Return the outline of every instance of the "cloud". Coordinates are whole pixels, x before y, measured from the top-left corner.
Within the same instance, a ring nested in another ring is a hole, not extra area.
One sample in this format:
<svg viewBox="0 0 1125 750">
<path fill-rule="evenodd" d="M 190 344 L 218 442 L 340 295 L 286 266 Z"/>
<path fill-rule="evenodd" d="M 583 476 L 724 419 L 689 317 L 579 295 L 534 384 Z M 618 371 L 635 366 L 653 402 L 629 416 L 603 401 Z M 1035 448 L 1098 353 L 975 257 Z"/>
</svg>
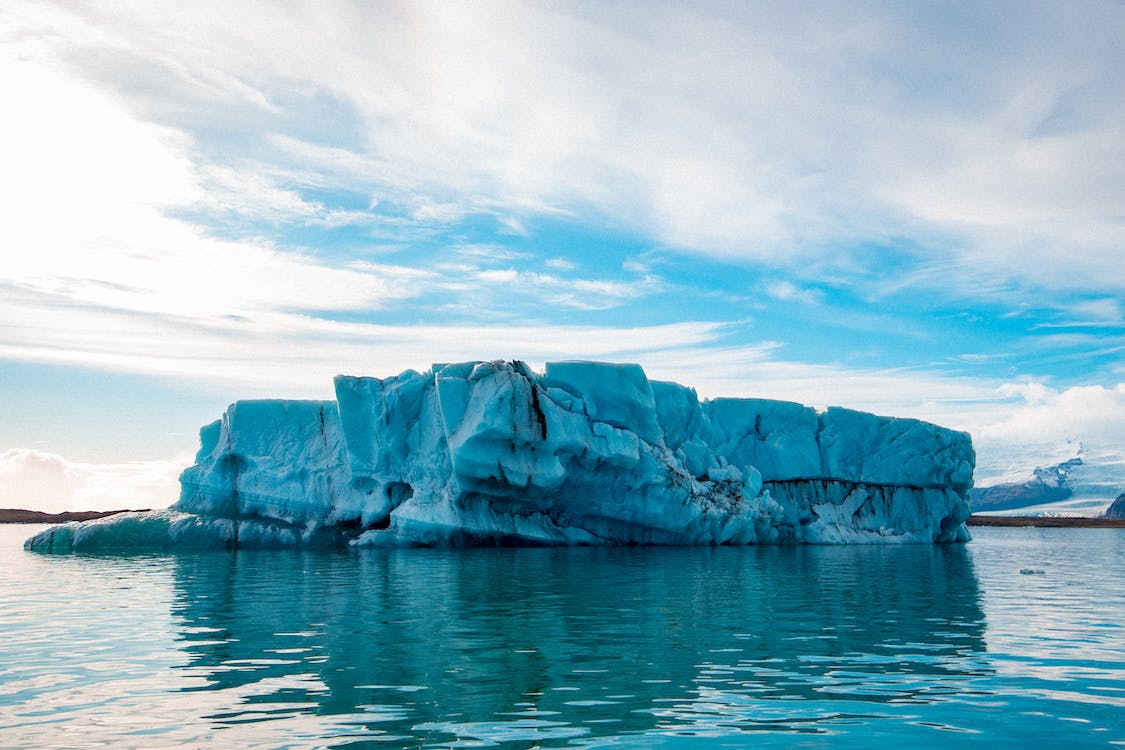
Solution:
<svg viewBox="0 0 1125 750">
<path fill-rule="evenodd" d="M 450 248 L 451 252 L 458 257 L 470 260 L 477 263 L 492 264 L 521 260 L 525 260 L 531 257 L 528 253 L 494 244 L 461 244 Z"/>
<path fill-rule="evenodd" d="M 342 310 L 388 306 L 419 285 L 352 272 L 327 254 L 297 254 L 254 232 L 291 224 L 356 225 L 405 239 L 485 213 L 496 219 L 500 233 L 530 234 L 536 217 L 561 216 L 637 234 L 665 247 L 802 273 L 807 291 L 825 283 L 858 285 L 870 295 L 904 294 L 919 286 L 940 296 L 1072 308 L 1074 295 L 1096 290 L 1111 298 L 1125 288 L 1119 254 L 1125 238 L 1115 187 L 1125 181 L 1125 104 L 1117 93 L 1125 56 L 1116 42 L 1125 17 L 1113 4 L 1085 3 L 1082 12 L 965 6 L 942 15 L 922 6 L 812 4 L 803 12 L 705 4 L 648 8 L 581 5 L 562 10 L 537 5 L 293 4 L 280 8 L 247 1 L 221 9 L 206 2 L 181 8 L 129 2 L 102 9 L 15 3 L 8 12 L 26 34 L 13 44 L 23 67 L 7 76 L 43 94 L 36 107 L 15 96 L 29 126 L 51 122 L 60 165 L 92 164 L 86 176 L 41 169 L 41 158 L 11 184 L 27 236 L 52 223 L 42 207 L 88 205 L 101 220 L 88 227 L 77 212 L 75 240 L 88 257 L 114 244 L 126 258 L 169 257 L 169 275 L 184 278 L 176 247 L 215 267 L 213 296 L 201 295 L 198 308 L 242 303 L 293 307 L 291 274 L 308 276 L 306 301 L 327 288 Z M 151 210 L 192 206 L 249 237 L 239 249 Z M 75 250 L 35 254 L 84 276 L 92 271 Z M 343 208 L 314 193 L 341 189 L 363 197 L 369 208 Z M 113 236 L 92 244 L 103 228 L 124 227 L 151 241 L 142 248 Z M 231 279 L 260 278 L 245 301 Z M 42 172 L 42 192 L 28 194 L 26 172 Z M 890 249 L 894 264 L 868 254 L 871 247 Z M 562 294 L 555 301 L 574 308 L 582 297 Z M 79 120 L 91 137 L 66 130 Z M 155 296 L 174 300 L 165 282 Z M 4 159 L 19 167 L 19 152 Z"/>
<path fill-rule="evenodd" d="M 341 371 L 360 374 L 389 374 L 408 368 L 424 368 L 433 362 L 499 358 L 541 361 L 551 358 L 631 358 L 636 352 L 704 345 L 717 339 L 730 326 L 707 321 L 644 326 L 531 324 L 458 324 L 443 322 L 392 325 L 339 321 L 285 311 L 249 311 L 243 314 L 202 318 L 146 315 L 91 306 L 49 294 L 9 288 L 0 297 L 0 318 L 9 323 L 0 329 L 0 356 L 12 360 L 123 371 L 244 389 L 263 395 L 327 393 L 332 376 Z"/>
<path fill-rule="evenodd" d="M 0 76 L 13 83 L 7 102 L 12 115 L 0 121 L 0 161 L 6 165 L 0 183 L 0 204 L 5 207 L 5 221 L 0 224 L 0 241 L 5 261 L 0 267 L 0 283 L 101 308 L 201 318 L 277 309 L 373 309 L 416 295 L 424 271 L 384 264 L 328 264 L 306 255 L 280 250 L 267 240 L 229 241 L 209 235 L 205 228 L 168 216 L 169 209 L 199 202 L 202 191 L 180 135 L 133 118 L 113 97 L 93 91 L 47 64 L 9 56 L 0 57 Z M 275 192 L 268 199 L 288 206 L 301 200 Z"/>
<path fill-rule="evenodd" d="M 191 460 L 186 456 L 176 460 L 104 464 L 76 463 L 52 453 L 23 449 L 8 449 L 0 452 L 0 495 L 7 507 L 29 509 L 52 513 L 68 511 L 164 508 L 175 502 L 179 494 L 178 475 Z"/>
<path fill-rule="evenodd" d="M 1067 311 L 1072 315 L 1072 319 L 1059 322 L 1037 324 L 1037 328 L 1097 328 L 1125 330 L 1125 314 L 1120 300 L 1112 298 L 1099 298 L 1078 301 L 1070 305 Z"/>
<path fill-rule="evenodd" d="M 1009 402 L 1009 409 L 1004 418 L 983 426 L 979 430 L 982 438 L 1032 444 L 1080 440 L 1107 445 L 1125 446 L 1125 383 L 1119 383 L 1114 386 L 1092 385 L 1080 386 L 1057 390 L 1038 381 L 1002 385 L 998 390 L 998 395 Z"/>
<path fill-rule="evenodd" d="M 619 306 L 628 301 L 659 293 L 664 287 L 662 280 L 654 275 L 647 275 L 635 280 L 621 281 L 601 279 L 571 278 L 551 274 L 505 268 L 481 270 L 470 275 L 486 295 L 502 293 L 505 297 L 520 296 L 553 306 L 583 310 L 603 310 Z"/>
<path fill-rule="evenodd" d="M 953 259 L 937 277 L 914 277 L 933 286 L 954 283 L 963 267 L 1011 286 L 1125 288 L 1125 274 L 1113 262 L 1125 236 L 1115 188 L 1125 179 L 1125 105 L 1118 93 L 1125 55 L 1118 43 L 1125 16 L 1115 4 L 1083 3 L 1082 9 L 963 6 L 941 15 L 924 6 L 813 3 L 801 14 L 764 7 L 581 5 L 558 11 L 542 5 L 291 4 L 282 8 L 250 2 L 220 9 L 205 2 L 176 8 L 137 3 L 96 10 L 55 11 L 37 21 L 54 31 L 65 58 L 123 94 L 135 109 L 185 132 L 203 134 L 197 113 L 208 111 L 208 139 L 196 152 L 240 153 L 256 160 L 234 165 L 272 209 L 301 214 L 310 206 L 260 183 L 252 170 L 269 161 L 327 184 L 344 184 L 409 205 L 413 221 L 447 223 L 474 212 L 496 212 L 508 226 L 523 232 L 527 215 L 543 212 L 602 217 L 674 248 L 792 267 L 830 252 L 847 265 L 841 247 L 914 239 L 903 252 L 920 262 Z"/>
<path fill-rule="evenodd" d="M 766 285 L 766 295 L 780 302 L 794 302 L 809 306 L 819 305 L 823 298 L 823 293 L 815 289 L 799 287 L 788 280 L 776 280 Z"/>
<path fill-rule="evenodd" d="M 269 222 L 275 224 L 296 221 L 317 221 L 326 223 L 333 221 L 333 213 L 320 202 L 307 200 L 296 190 L 279 186 L 288 175 L 269 175 L 262 171 L 238 170 L 226 165 L 204 164 L 199 169 L 200 194 L 193 196 L 192 207 L 218 213 L 229 213 L 244 220 Z M 360 216 L 370 216 L 362 212 L 352 212 L 349 219 L 354 222 Z"/>
</svg>

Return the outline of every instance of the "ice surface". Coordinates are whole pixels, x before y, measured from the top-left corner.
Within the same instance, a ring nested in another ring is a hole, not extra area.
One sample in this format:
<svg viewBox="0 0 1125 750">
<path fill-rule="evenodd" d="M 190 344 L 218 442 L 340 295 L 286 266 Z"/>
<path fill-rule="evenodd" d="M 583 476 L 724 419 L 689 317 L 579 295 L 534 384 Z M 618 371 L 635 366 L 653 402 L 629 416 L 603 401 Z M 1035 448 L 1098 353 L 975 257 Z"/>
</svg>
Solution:
<svg viewBox="0 0 1125 750">
<path fill-rule="evenodd" d="M 27 542 L 30 548 L 49 551 L 145 548 L 352 545 L 363 546 L 515 544 L 688 544 L 938 542 L 965 541 L 974 456 L 968 435 L 914 420 L 887 418 L 834 407 L 823 413 L 798 404 L 758 399 L 699 400 L 694 390 L 673 383 L 651 382 L 639 366 L 588 362 L 549 363 L 541 376 L 519 361 L 436 364 L 426 373 L 411 371 L 387 378 L 337 376 L 335 401 L 239 401 L 221 419 L 203 428 L 196 463 L 181 475 L 182 495 L 174 509 L 52 529 Z"/>
</svg>

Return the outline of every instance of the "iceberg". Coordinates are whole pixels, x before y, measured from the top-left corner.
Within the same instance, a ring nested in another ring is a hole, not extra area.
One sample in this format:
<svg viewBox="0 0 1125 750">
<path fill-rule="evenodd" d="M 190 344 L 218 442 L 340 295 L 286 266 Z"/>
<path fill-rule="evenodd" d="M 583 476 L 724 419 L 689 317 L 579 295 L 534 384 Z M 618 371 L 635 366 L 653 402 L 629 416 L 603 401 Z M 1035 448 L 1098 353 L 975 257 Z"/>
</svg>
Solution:
<svg viewBox="0 0 1125 750">
<path fill-rule="evenodd" d="M 520 361 L 437 364 L 425 373 L 410 370 L 388 378 L 337 376 L 334 401 L 259 400 L 234 402 L 220 419 L 202 428 L 196 463 L 182 473 L 179 503 L 167 511 L 127 514 L 49 529 L 26 542 L 28 549 L 55 552 L 141 549 L 351 546 L 360 547 L 518 545 L 731 545 L 788 543 L 965 542 L 975 456 L 969 435 L 912 419 L 884 417 L 837 407 L 822 412 L 791 402 L 737 398 L 699 399 L 694 389 L 669 382 L 650 381 L 639 365 L 592 362 L 549 362 L 541 375 Z"/>
</svg>

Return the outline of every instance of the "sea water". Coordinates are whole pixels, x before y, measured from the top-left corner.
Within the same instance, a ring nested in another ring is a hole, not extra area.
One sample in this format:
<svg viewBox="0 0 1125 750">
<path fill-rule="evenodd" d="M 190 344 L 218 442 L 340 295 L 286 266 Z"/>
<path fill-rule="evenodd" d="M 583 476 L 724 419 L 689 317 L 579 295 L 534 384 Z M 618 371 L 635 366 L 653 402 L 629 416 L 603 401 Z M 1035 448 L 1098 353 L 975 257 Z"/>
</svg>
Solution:
<svg viewBox="0 0 1125 750">
<path fill-rule="evenodd" d="M 19 543 L 41 527 L 0 527 L 0 747 L 522 748 L 921 747 L 949 746 L 1079 748 L 1125 746 L 1125 530 L 979 529 L 967 546 L 369 550 L 343 553 L 251 552 L 116 556 L 50 556 L 24 552 Z"/>
</svg>

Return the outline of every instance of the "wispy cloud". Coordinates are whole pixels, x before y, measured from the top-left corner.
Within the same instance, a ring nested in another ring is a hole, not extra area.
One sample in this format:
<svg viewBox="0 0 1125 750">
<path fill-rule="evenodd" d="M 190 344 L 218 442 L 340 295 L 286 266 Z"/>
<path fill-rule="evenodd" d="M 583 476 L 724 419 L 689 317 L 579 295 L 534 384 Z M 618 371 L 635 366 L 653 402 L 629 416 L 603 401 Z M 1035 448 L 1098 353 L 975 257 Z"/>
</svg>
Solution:
<svg viewBox="0 0 1125 750">
<path fill-rule="evenodd" d="M 332 265 L 298 253 L 282 251 L 265 239 L 234 242 L 210 236 L 205 228 L 168 215 L 168 209 L 197 202 L 203 189 L 189 161 L 182 137 L 132 118 L 113 97 L 88 90 L 49 66 L 7 57 L 0 59 L 5 79 L 15 83 L 7 102 L 13 114 L 0 122 L 0 159 L 6 165 L 0 195 L 7 219 L 0 224 L 0 243 L 6 258 L 0 269 L 0 282 L 36 293 L 110 309 L 201 318 L 275 309 L 371 309 L 418 294 L 413 282 L 426 273 L 412 268 L 367 264 Z M 269 199 L 274 204 L 306 204 L 275 190 Z"/>
<path fill-rule="evenodd" d="M 399 205 L 416 224 L 449 224 L 475 212 L 494 213 L 509 230 L 523 235 L 528 217 L 543 213 L 597 216 L 674 248 L 795 268 L 815 258 L 828 276 L 848 267 L 852 246 L 913 241 L 903 254 L 930 270 L 909 277 L 930 288 L 986 289 L 990 278 L 1001 287 L 1125 289 L 1125 272 L 1115 260 L 1125 239 L 1117 187 L 1125 181 L 1125 103 L 1118 94 L 1125 54 L 1117 43 L 1125 17 L 1114 4 L 1084 3 L 1082 10 L 961 7 L 941 18 L 922 6 L 814 4 L 804 12 L 704 5 L 612 9 L 589 6 L 562 12 L 541 6 L 291 5 L 281 8 L 245 2 L 234 8 L 115 5 L 113 10 L 16 7 L 52 42 L 39 45 L 119 96 L 129 108 L 195 139 L 190 152 L 225 194 L 226 206 L 279 219 L 318 212 L 316 205 L 277 181 L 278 175 L 301 173 L 312 183 L 345 185 Z M 973 284 L 958 280 L 970 268 Z"/>
<path fill-rule="evenodd" d="M 475 243 L 477 244 L 464 244 L 456 245 L 450 248 L 452 254 L 460 258 L 490 265 L 518 260 L 525 260 L 530 257 L 528 253 L 494 244 Z"/>
<path fill-rule="evenodd" d="M 1071 316 L 1069 320 L 1046 322 L 1036 324 L 1035 328 L 1086 328 L 1125 329 L 1125 312 L 1119 299 L 1113 298 L 1100 298 L 1094 299 L 1079 300 L 1071 304 L 1063 311 Z"/>
<path fill-rule="evenodd" d="M 769 297 L 781 302 L 792 302 L 811 306 L 819 304 L 823 297 L 823 293 L 811 288 L 800 287 L 789 281 L 783 279 L 770 282 L 766 287 L 766 292 Z"/>
<path fill-rule="evenodd" d="M 574 271 L 577 267 L 575 262 L 562 258 L 550 258 L 543 263 L 547 268 L 558 271 Z"/>
<path fill-rule="evenodd" d="M 814 5 L 804 13 L 709 6 L 554 11 L 541 6 L 296 5 L 279 8 L 246 3 L 219 13 L 203 4 L 187 9 L 136 4 L 84 15 L 55 12 L 50 22 L 68 41 L 66 56 L 123 91 L 134 104 L 191 133 L 198 130 L 189 105 L 236 106 L 218 120 L 224 139 L 261 131 L 306 147 L 302 167 L 351 182 L 430 199 L 416 219 L 448 221 L 465 212 L 503 206 L 508 226 L 523 226 L 519 213 L 537 207 L 598 212 L 626 225 L 640 226 L 664 243 L 698 251 L 784 262 L 845 238 L 862 242 L 911 234 L 929 254 L 983 255 L 993 272 L 1038 283 L 1093 280 L 1119 288 L 1125 280 L 1092 277 L 1123 238 L 1114 185 L 1122 184 L 1122 105 L 1116 75 L 1124 54 L 1115 42 L 1125 20 L 1111 4 L 1085 3 L 1081 13 L 1040 7 L 1034 13 L 962 6 L 949 18 L 937 18 L 924 7 Z M 324 129 L 308 126 L 327 107 L 338 118 L 335 138 L 324 142 Z M 160 86 L 123 72 L 133 59 L 143 59 Z M 97 48 L 78 31 L 97 29 Z M 1062 262 L 1062 247 L 1084 251 Z"/>
<path fill-rule="evenodd" d="M 13 290 L 0 296 L 0 317 L 9 323 L 0 328 L 0 357 L 21 361 L 116 370 L 230 386 L 236 395 L 331 395 L 331 377 L 338 372 L 388 375 L 410 367 L 423 369 L 435 361 L 518 358 L 540 362 L 554 358 L 632 359 L 639 352 L 695 346 L 716 340 L 726 327 L 719 323 L 691 322 L 646 326 L 530 324 L 459 325 L 442 322 L 394 325 L 336 321 L 298 313 L 252 311 L 245 314 L 204 318 L 145 315 L 81 304 L 57 296 Z"/>
<path fill-rule="evenodd" d="M 555 306 L 585 310 L 603 310 L 619 306 L 624 302 L 659 293 L 664 287 L 662 280 L 655 275 L 646 275 L 638 279 L 625 281 L 560 276 L 556 274 L 517 270 L 512 268 L 480 270 L 471 275 L 474 280 L 490 294 L 503 293 L 506 297 L 521 296 Z"/>
</svg>

